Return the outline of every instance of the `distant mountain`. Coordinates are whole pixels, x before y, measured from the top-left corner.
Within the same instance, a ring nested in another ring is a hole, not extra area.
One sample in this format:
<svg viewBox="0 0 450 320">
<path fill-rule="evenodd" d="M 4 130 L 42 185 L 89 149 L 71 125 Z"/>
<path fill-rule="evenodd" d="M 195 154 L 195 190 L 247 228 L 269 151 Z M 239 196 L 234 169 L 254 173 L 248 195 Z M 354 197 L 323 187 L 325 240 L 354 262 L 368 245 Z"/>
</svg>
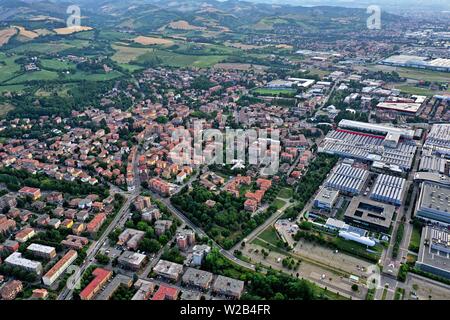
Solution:
<svg viewBox="0 0 450 320">
<path fill-rule="evenodd" d="M 300 27 L 306 30 L 313 30 L 323 26 L 325 28 L 334 28 L 340 24 L 349 24 L 363 25 L 367 18 L 366 10 L 361 8 L 351 8 L 327 6 L 310 7 L 283 5 L 268 3 L 260 3 L 249 1 L 230 0 L 226 1 L 207 0 L 79 0 L 76 2 L 80 7 L 84 22 L 90 26 L 116 26 L 143 32 L 154 31 L 166 26 L 175 21 L 186 21 L 196 27 L 208 27 L 212 25 L 231 30 L 244 29 L 258 31 L 271 29 L 275 26 L 291 26 Z M 68 15 L 66 11 L 71 2 L 64 0 L 0 0 L 0 21 L 24 20 L 37 16 L 48 16 L 66 20 Z M 398 17 L 385 13 L 382 20 L 386 25 L 392 21 L 398 21 Z"/>
</svg>

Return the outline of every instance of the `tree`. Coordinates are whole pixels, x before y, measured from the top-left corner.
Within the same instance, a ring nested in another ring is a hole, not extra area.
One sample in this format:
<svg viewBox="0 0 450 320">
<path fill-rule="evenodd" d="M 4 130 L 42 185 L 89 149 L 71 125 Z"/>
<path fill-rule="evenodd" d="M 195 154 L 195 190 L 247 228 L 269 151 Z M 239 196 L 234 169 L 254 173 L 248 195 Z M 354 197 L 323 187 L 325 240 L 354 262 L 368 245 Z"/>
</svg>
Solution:
<svg viewBox="0 0 450 320">
<path fill-rule="evenodd" d="M 141 242 L 139 246 L 139 249 L 146 252 L 153 253 L 158 251 L 161 247 L 160 243 L 157 240 L 153 239 L 144 238 Z"/>
</svg>

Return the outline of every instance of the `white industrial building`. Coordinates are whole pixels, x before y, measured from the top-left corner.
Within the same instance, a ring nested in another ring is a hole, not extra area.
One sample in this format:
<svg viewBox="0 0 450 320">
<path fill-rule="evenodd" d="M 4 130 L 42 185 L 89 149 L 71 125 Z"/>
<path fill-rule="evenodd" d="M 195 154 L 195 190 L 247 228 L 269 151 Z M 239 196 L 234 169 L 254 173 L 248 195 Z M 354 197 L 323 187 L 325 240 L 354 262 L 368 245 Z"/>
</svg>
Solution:
<svg viewBox="0 0 450 320">
<path fill-rule="evenodd" d="M 383 202 L 400 206 L 403 198 L 406 181 L 405 179 L 398 177 L 383 174 L 379 174 L 377 178 L 374 186 L 370 194 L 370 198 L 377 201 Z"/>
<path fill-rule="evenodd" d="M 381 168 L 397 172 L 410 171 L 417 148 L 413 140 L 395 142 L 378 137 L 366 134 L 341 130 L 337 129 L 329 132 L 326 137 L 320 145 L 318 151 L 330 154 L 337 155 L 341 157 L 352 158 L 364 161 L 369 161 Z M 397 136 L 405 134 L 409 135 L 409 133 L 393 133 L 391 134 Z M 415 131 L 411 131 L 413 136 Z M 394 143 L 397 146 L 393 147 Z"/>
<path fill-rule="evenodd" d="M 330 176 L 325 183 L 326 188 L 331 188 L 347 193 L 354 194 L 358 194 L 361 192 L 368 177 L 369 173 L 367 170 L 360 168 L 353 167 L 350 165 L 342 163 L 337 165 Z"/>
<path fill-rule="evenodd" d="M 324 226 L 326 228 L 338 232 L 339 236 L 345 239 L 357 242 L 370 247 L 375 246 L 376 242 L 374 240 L 367 236 L 367 230 L 360 228 L 351 226 L 340 220 L 335 219 L 331 218 L 328 218 Z"/>
<path fill-rule="evenodd" d="M 436 172 L 442 174 L 446 172 L 446 165 L 448 161 L 446 159 L 432 155 L 422 155 L 422 156 L 419 167 L 419 171 Z"/>
<path fill-rule="evenodd" d="M 434 124 L 431 129 L 428 135 L 424 145 L 424 149 L 430 149 L 434 153 L 441 154 L 445 156 L 450 156 L 450 124 Z"/>
<path fill-rule="evenodd" d="M 317 195 L 314 200 L 314 205 L 316 208 L 330 210 L 332 209 L 337 200 L 339 195 L 339 191 L 327 188 L 322 188 Z"/>
<path fill-rule="evenodd" d="M 22 254 L 18 252 L 14 252 L 9 256 L 5 259 L 5 263 L 14 267 L 18 267 L 25 270 L 36 273 L 37 275 L 41 274 L 43 269 L 41 263 L 36 261 L 30 260 L 22 257 Z"/>
<path fill-rule="evenodd" d="M 366 132 L 371 132 L 371 133 L 384 135 L 391 134 L 397 134 L 401 137 L 407 139 L 413 139 L 414 135 L 414 130 L 394 127 L 385 125 L 362 122 L 344 119 L 339 122 L 339 127 L 344 128 L 356 130 Z"/>
</svg>

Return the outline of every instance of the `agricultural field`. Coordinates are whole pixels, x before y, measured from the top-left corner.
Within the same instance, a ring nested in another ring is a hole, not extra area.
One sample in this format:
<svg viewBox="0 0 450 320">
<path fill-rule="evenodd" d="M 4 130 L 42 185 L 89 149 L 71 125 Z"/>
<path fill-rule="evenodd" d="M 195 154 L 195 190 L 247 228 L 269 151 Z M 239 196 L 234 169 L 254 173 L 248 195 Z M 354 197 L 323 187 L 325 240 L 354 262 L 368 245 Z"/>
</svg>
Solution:
<svg viewBox="0 0 450 320">
<path fill-rule="evenodd" d="M 134 42 L 143 45 L 172 45 L 174 42 L 172 40 L 154 37 L 140 36 L 139 36 L 131 40 Z"/>
<path fill-rule="evenodd" d="M 207 29 L 204 27 L 202 27 L 191 25 L 189 22 L 182 20 L 179 21 L 175 21 L 168 24 L 168 27 L 172 29 L 181 30 L 199 30 L 199 31 Z"/>
<path fill-rule="evenodd" d="M 45 70 L 39 70 L 41 71 L 37 71 L 25 73 L 6 82 L 6 84 L 18 84 L 25 83 L 31 81 L 49 81 L 58 79 L 58 75 L 56 72 Z"/>
<path fill-rule="evenodd" d="M 17 29 L 13 28 L 10 28 L 6 29 L 0 30 L 0 47 L 9 42 L 10 38 L 17 34 Z"/>
<path fill-rule="evenodd" d="M 416 87 L 412 85 L 403 85 L 401 86 L 395 86 L 397 90 L 398 89 L 402 92 L 408 94 L 420 95 L 431 96 L 436 94 L 441 93 L 441 91 L 437 91 L 431 90 L 426 88 Z M 446 91 L 448 92 L 446 93 L 450 93 L 450 89 Z"/>
<path fill-rule="evenodd" d="M 67 61 L 63 61 L 56 59 L 41 59 L 40 62 L 41 66 L 45 69 L 58 71 L 73 70 L 77 67 L 74 63 Z"/>
<path fill-rule="evenodd" d="M 140 56 L 141 56 L 146 53 L 150 52 L 154 49 L 146 48 L 142 48 L 134 47 L 118 44 L 113 44 L 112 47 L 116 52 L 115 53 L 112 57 L 112 59 L 118 63 L 124 63 L 126 64 L 131 62 L 135 60 Z"/>
<path fill-rule="evenodd" d="M 27 86 L 25 85 L 19 84 L 21 85 L 0 85 L 0 94 L 2 94 L 8 92 L 14 92 L 19 93 L 24 92 L 27 88 Z"/>
<path fill-rule="evenodd" d="M 93 28 L 92 27 L 84 26 L 73 26 L 75 27 L 58 28 L 54 29 L 54 33 L 55 32 L 59 35 L 67 35 L 79 32 L 93 30 Z"/>
<path fill-rule="evenodd" d="M 0 83 L 8 80 L 20 74 L 21 72 L 21 66 L 14 61 L 21 57 L 19 56 L 8 56 L 4 53 L 0 53 Z"/>
<path fill-rule="evenodd" d="M 40 54 L 55 54 L 67 49 L 73 48 L 77 48 L 81 49 L 86 47 L 90 44 L 88 40 L 84 40 L 72 39 L 74 40 L 58 41 L 52 41 L 45 43 L 27 43 L 19 46 L 15 48 L 9 50 L 8 52 L 12 53 L 23 54 L 27 54 L 33 52 Z"/>
<path fill-rule="evenodd" d="M 39 37 L 39 34 L 31 30 L 28 30 L 23 27 L 19 26 L 15 26 L 19 31 L 19 36 L 25 38 L 27 39 L 25 40 L 31 40 L 36 38 Z"/>
<path fill-rule="evenodd" d="M 0 117 L 2 117 L 8 113 L 10 111 L 14 109 L 14 106 L 10 104 L 0 104 Z M 1 86 L 0 89 L 1 91 Z"/>
<path fill-rule="evenodd" d="M 224 60 L 228 56 L 222 55 L 200 55 L 198 56 L 194 55 L 190 55 L 180 54 L 168 51 L 156 49 L 151 52 L 146 53 L 138 57 L 135 62 L 139 64 L 144 64 L 150 61 L 155 61 L 155 59 L 161 60 L 161 65 L 173 67 L 194 67 L 203 68 L 210 67 Z"/>
</svg>

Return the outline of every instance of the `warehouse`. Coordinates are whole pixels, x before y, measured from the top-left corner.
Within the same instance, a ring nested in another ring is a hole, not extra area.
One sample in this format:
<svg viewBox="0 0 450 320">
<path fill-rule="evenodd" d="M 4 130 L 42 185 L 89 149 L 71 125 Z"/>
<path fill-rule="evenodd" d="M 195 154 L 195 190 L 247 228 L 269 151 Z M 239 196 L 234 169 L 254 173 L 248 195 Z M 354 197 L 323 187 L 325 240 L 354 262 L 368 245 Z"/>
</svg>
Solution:
<svg viewBox="0 0 450 320">
<path fill-rule="evenodd" d="M 450 72 L 450 59 L 440 58 L 430 60 L 426 57 L 409 55 L 394 55 L 381 61 L 381 64 L 393 66 L 406 67 L 435 70 L 438 71 Z"/>
<path fill-rule="evenodd" d="M 446 173 L 446 168 L 447 160 L 443 158 L 430 155 L 432 156 L 422 156 L 420 163 L 419 170 L 419 171 L 436 172 L 443 174 Z"/>
<path fill-rule="evenodd" d="M 360 168 L 355 168 L 350 165 L 346 164 L 338 164 L 333 171 L 331 175 L 325 183 L 326 188 L 331 188 L 347 193 L 356 195 L 360 193 L 362 190 L 368 177 L 369 173 L 368 171 Z"/>
<path fill-rule="evenodd" d="M 450 261 L 449 257 L 450 249 L 450 239 L 448 231 L 439 229 L 429 226 L 425 226 L 422 231 L 422 234 L 418 258 L 416 262 L 416 267 L 421 270 L 427 272 L 443 277 L 450 279 Z"/>
<path fill-rule="evenodd" d="M 383 137 L 340 130 L 335 130 L 329 132 L 319 147 L 318 151 L 330 154 L 337 155 L 341 157 L 352 158 L 364 161 L 375 162 L 382 167 L 386 167 L 390 170 L 395 171 L 410 171 L 417 148 L 417 146 L 412 141 L 404 142 L 399 142 L 395 148 L 384 146 L 384 139 Z"/>
<path fill-rule="evenodd" d="M 406 139 L 413 139 L 414 135 L 414 130 L 408 129 L 398 128 L 390 126 L 385 125 L 368 123 L 364 122 L 355 121 L 344 119 L 339 122 L 339 127 L 366 132 L 370 132 L 376 134 L 380 134 L 384 136 L 388 134 L 397 134 Z"/>
<path fill-rule="evenodd" d="M 446 156 L 450 156 L 450 124 L 434 124 L 428 135 L 424 145 L 424 149 L 431 149 L 434 153 L 441 154 Z"/>
<path fill-rule="evenodd" d="M 416 115 L 422 105 L 421 103 L 399 102 L 380 102 L 377 106 L 377 108 L 385 110 L 394 111 L 410 115 Z"/>
<path fill-rule="evenodd" d="M 354 224 L 361 228 L 379 232 L 389 233 L 389 230 L 395 210 L 394 206 L 373 201 L 369 199 L 361 197 L 354 197 L 348 207 L 344 217 L 344 222 Z"/>
<path fill-rule="evenodd" d="M 419 198 L 417 202 L 416 212 L 416 216 L 423 219 L 442 223 L 446 224 L 450 224 L 450 188 L 442 185 L 429 182 L 423 182 L 422 184 Z"/>
<path fill-rule="evenodd" d="M 370 198 L 374 200 L 400 206 L 402 202 L 406 181 L 405 179 L 398 177 L 383 174 L 379 174 L 377 178 L 374 186 L 370 195 Z"/>
</svg>

